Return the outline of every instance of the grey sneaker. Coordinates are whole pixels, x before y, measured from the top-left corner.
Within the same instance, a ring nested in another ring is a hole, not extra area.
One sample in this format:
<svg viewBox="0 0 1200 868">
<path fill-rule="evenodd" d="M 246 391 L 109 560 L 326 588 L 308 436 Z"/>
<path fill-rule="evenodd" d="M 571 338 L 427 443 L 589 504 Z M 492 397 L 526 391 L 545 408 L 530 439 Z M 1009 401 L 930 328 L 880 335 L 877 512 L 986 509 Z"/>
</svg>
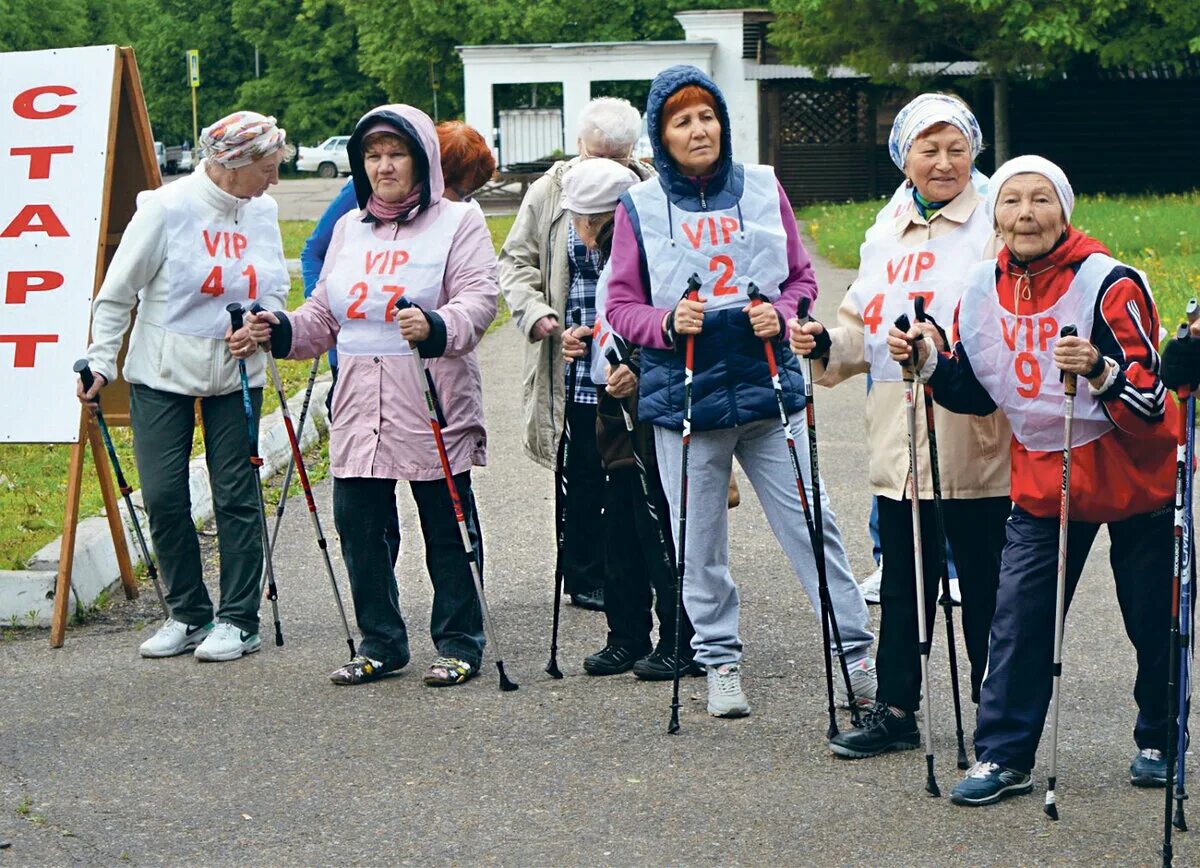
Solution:
<svg viewBox="0 0 1200 868">
<path fill-rule="evenodd" d="M 882 563 L 872 573 L 862 580 L 859 586 L 865 600 L 869 604 L 879 604 L 882 575 Z"/>
<path fill-rule="evenodd" d="M 225 622 L 219 622 L 205 640 L 195 649 L 194 656 L 201 661 L 228 661 L 237 659 L 244 655 L 254 653 L 260 650 L 261 644 L 258 634 L 243 631 L 235 625 Z"/>
<path fill-rule="evenodd" d="M 708 704 L 707 709 L 710 715 L 718 717 L 733 718 L 750 715 L 750 707 L 741 686 L 739 663 L 731 663 L 718 666 L 707 666 L 708 696 Z"/>
<path fill-rule="evenodd" d="M 869 709 L 875 704 L 877 685 L 875 661 L 869 657 L 865 657 L 849 665 L 850 684 L 853 690 L 856 706 L 862 709 Z M 835 657 L 834 662 L 834 682 L 835 702 L 839 708 L 850 709 L 849 699 L 839 663 Z"/>
<path fill-rule="evenodd" d="M 188 625 L 169 617 L 167 620 L 152 637 L 140 645 L 139 652 L 143 658 L 163 658 L 175 656 L 191 651 L 203 642 L 214 628 L 212 622 L 202 625 Z"/>
</svg>

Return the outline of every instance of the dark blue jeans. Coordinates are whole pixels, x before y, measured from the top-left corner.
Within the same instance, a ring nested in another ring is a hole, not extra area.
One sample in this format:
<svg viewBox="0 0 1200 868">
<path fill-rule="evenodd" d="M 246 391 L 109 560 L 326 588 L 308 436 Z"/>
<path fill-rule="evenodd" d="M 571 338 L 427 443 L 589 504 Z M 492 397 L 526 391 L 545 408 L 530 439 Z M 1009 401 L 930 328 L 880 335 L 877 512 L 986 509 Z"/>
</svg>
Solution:
<svg viewBox="0 0 1200 868">
<path fill-rule="evenodd" d="M 400 609 L 398 589 L 394 570 L 400 547 L 401 534 L 395 500 L 396 480 L 363 478 L 334 479 L 334 517 L 350 579 L 356 621 L 363 636 L 359 652 L 392 668 L 407 664 L 410 655 L 407 629 Z M 438 655 L 461 658 L 478 669 L 485 643 L 482 616 L 469 564 L 444 480 L 409 483 L 417 507 L 426 551 L 426 565 L 435 591 L 429 627 Z M 469 470 L 454 477 L 465 511 L 468 528 L 482 565 L 482 542 Z"/>
<path fill-rule="evenodd" d="M 990 638 L 988 675 L 983 684 L 974 742 L 978 759 L 1022 772 L 1032 771 L 1051 696 L 1059 519 L 1038 518 L 1015 506 L 1008 522 L 994 619 Z M 1111 544 L 1110 561 L 1126 632 L 1137 653 L 1137 670 L 1133 696 L 1139 709 L 1133 735 L 1139 749 L 1165 749 L 1167 726 L 1167 674 L 1171 612 L 1173 519 L 1170 506 L 1107 525 Z M 1066 601 L 1068 608 L 1099 525 L 1071 521 L 1068 531 Z M 1070 659 L 1064 661 L 1064 678 L 1073 677 Z"/>
</svg>

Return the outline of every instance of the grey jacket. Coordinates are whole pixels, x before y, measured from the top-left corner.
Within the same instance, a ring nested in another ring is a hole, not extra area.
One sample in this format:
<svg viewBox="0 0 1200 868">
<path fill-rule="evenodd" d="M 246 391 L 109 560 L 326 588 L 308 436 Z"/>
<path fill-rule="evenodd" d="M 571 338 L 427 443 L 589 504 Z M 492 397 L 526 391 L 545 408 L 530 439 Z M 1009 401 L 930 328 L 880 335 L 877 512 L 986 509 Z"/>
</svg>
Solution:
<svg viewBox="0 0 1200 868">
<path fill-rule="evenodd" d="M 550 469 L 555 466 L 558 436 L 562 426 L 565 389 L 560 339 L 556 335 L 537 342 L 531 338 L 531 331 L 538 320 L 549 315 L 556 316 L 560 324 L 565 324 L 570 277 L 567 250 L 567 218 L 561 207 L 562 177 L 580 158 L 556 163 L 530 187 L 520 206 L 516 219 L 499 255 L 500 288 L 511 311 L 513 322 L 527 339 L 523 373 L 523 413 L 525 429 L 525 452 L 535 461 Z M 653 168 L 634 161 L 629 167 L 644 180 L 654 176 Z"/>
</svg>

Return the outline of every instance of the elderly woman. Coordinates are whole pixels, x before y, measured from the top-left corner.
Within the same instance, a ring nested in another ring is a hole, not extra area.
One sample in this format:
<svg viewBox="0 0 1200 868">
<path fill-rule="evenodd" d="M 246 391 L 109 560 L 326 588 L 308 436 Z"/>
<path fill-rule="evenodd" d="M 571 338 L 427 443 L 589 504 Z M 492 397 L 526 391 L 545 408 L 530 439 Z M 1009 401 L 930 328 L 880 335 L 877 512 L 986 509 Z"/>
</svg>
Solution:
<svg viewBox="0 0 1200 868">
<path fill-rule="evenodd" d="M 581 309 L 584 323 L 594 321 L 596 284 L 599 274 L 594 255 L 580 239 L 561 207 L 563 175 L 586 158 L 608 158 L 620 162 L 645 180 L 653 171 L 630 156 L 640 133 L 640 115 L 625 99 L 599 98 L 587 103 L 577 122 L 578 158 L 556 163 L 530 187 L 498 258 L 501 287 L 516 325 L 527 339 L 524 376 L 525 452 L 535 461 L 569 477 L 562 560 L 564 589 L 576 605 L 595 610 L 603 609 L 603 552 L 600 536 L 600 500 L 589 493 L 601 490 L 604 478 L 594 436 L 597 398 L 586 360 L 579 366 L 574 395 L 566 395 L 569 366 L 562 365 L 559 337 L 568 310 Z M 565 418 L 573 432 L 568 467 L 560 468 L 559 444 Z"/>
<path fill-rule="evenodd" d="M 330 436 L 335 521 L 351 583 L 357 622 L 363 636 L 359 655 L 329 676 L 336 684 L 362 684 L 395 672 L 407 665 L 411 652 L 394 573 L 401 537 L 395 501 L 396 481 L 407 480 L 418 510 L 434 595 L 430 629 L 438 655 L 424 674 L 429 686 L 459 685 L 478 673 L 484 644 L 481 612 L 427 416 L 421 381 L 410 357 L 415 347 L 425 360 L 446 414 L 444 433 L 449 461 L 478 553 L 483 549 L 471 483 L 471 467 L 487 461 L 480 372 L 474 350 L 496 313 L 495 252 L 481 211 L 446 199 L 437 137 L 431 119 L 408 105 L 387 105 L 370 111 L 359 121 L 348 146 L 358 208 L 338 219 L 316 289 L 302 307 L 292 313 L 250 318 L 256 340 L 270 339 L 274 355 L 309 359 L 337 345 L 341 368 Z M 415 305 L 397 313 L 394 304 L 403 296 Z"/>
<path fill-rule="evenodd" d="M 996 239 L 985 204 L 971 181 L 982 140 L 979 124 L 967 106 L 955 96 L 925 93 L 908 104 L 896 117 L 889 142 L 892 158 L 906 175 L 907 202 L 885 209 L 889 216 L 869 229 L 862 247 L 859 273 L 839 308 L 837 327 L 826 329 L 820 322 L 791 323 L 791 349 L 814 359 L 815 381 L 828 387 L 865 372 L 873 381 L 865 405 L 871 491 L 877 496 L 882 560 L 881 612 L 876 703 L 863 728 L 841 732 L 829 743 L 835 755 L 860 758 L 919 745 L 915 716 L 922 694 L 909 473 L 909 446 L 905 420 L 905 391 L 899 367 L 887 351 L 888 326 L 903 312 L 913 317 L 913 297 L 922 296 L 934 321 L 922 329 L 943 350 L 945 337 L 935 320 L 950 324 L 969 271 L 980 261 L 994 256 Z M 963 629 L 971 668 L 971 696 L 977 701 L 987 663 L 987 648 L 1008 513 L 1008 425 L 1001 413 L 963 417 L 935 407 L 945 531 L 957 564 L 962 596 Z M 924 415 L 917 415 L 926 621 L 933 624 L 944 548 L 936 520 Z"/>
<path fill-rule="evenodd" d="M 628 363 L 613 367 L 605 360 L 605 351 L 614 345 L 614 336 L 603 320 L 609 270 L 604 267 L 611 255 L 615 211 L 620 196 L 640 180 L 631 170 L 609 159 L 585 160 L 563 175 L 563 204 L 581 241 L 596 254 L 601 271 L 596 292 L 597 320 L 591 325 L 567 329 L 563 335 L 563 357 L 568 360 L 583 359 L 590 349 L 583 339 L 594 335 L 597 350 L 592 354 L 591 375 L 598 394 L 596 440 L 606 480 L 602 491 L 586 492 L 602 503 L 601 535 L 605 560 L 604 609 L 609 630 L 604 648 L 584 659 L 584 671 L 595 676 L 615 675 L 632 669 L 636 677 L 646 680 L 671 680 L 679 667 L 683 675 L 701 675 L 703 671 L 693 660 L 691 623 L 683 612 L 679 631 L 680 655 L 676 656 L 675 602 L 677 597 L 673 547 L 669 544 L 670 533 L 664 521 L 669 511 L 657 474 L 652 426 L 640 422 L 630 431 L 625 420 L 636 418 L 636 375 Z M 652 646 L 652 605 L 659 618 L 659 642 Z"/>
<path fill-rule="evenodd" d="M 1075 400 L 1066 585 L 1068 606 L 1099 526 L 1107 525 L 1111 546 L 1110 561 L 1126 631 L 1137 652 L 1135 741 L 1139 750 L 1130 768 L 1131 782 L 1139 786 L 1164 786 L 1168 698 L 1164 686 L 1168 659 L 1176 409 L 1165 397 L 1155 344 L 1160 322 L 1144 275 L 1111 257 L 1102 244 L 1069 225 L 1075 196 L 1061 168 L 1040 157 L 1022 156 L 1003 164 L 992 179 L 988 200 L 1004 245 L 997 257 L 974 267 L 960 303 L 953 354 L 941 353 L 925 332 L 890 330 L 888 344 L 893 360 L 906 361 L 914 339 L 920 376 L 932 385 L 937 402 L 953 412 L 986 416 L 1000 409 L 1011 422 L 1011 497 L 1015 504 L 1008 522 L 989 650 L 989 671 L 983 684 L 975 734 L 977 762 L 951 794 L 956 804 L 983 805 L 1032 790 L 1031 772 L 1051 693 L 1062 454 L 1063 372 L 1086 379 Z M 1065 325 L 1076 325 L 1079 336 L 1057 337 Z"/>
<path fill-rule="evenodd" d="M 259 583 L 263 558 L 256 479 L 247 462 L 247 431 L 237 363 L 226 346 L 229 302 L 283 304 L 289 287 L 274 201 L 265 192 L 278 181 L 278 165 L 288 155 L 284 132 L 271 117 L 240 110 L 205 128 L 199 142 L 205 157 L 194 173 L 171 185 L 143 192 L 93 306 L 92 343 L 87 352 L 96 382 L 80 400 L 93 405 L 102 386 L 116 378 L 117 357 L 135 305 L 138 311 L 122 373 L 130 386 L 130 408 L 137 465 L 159 569 L 164 580 L 170 617 L 140 648 L 142 657 L 169 657 L 193 650 L 199 660 L 231 660 L 259 650 Z M 221 600 L 215 616 L 205 584 L 196 529 L 192 518 L 188 473 L 198 398 L 219 541 Z M 247 363 L 255 421 L 261 404 L 265 363 L 257 358 Z"/>
<path fill-rule="evenodd" d="M 652 82 L 646 116 L 659 178 L 635 186 L 623 196 L 616 214 L 606 317 L 617 332 L 643 348 L 638 418 L 653 425 L 663 489 L 679 491 L 682 447 L 683 346 L 693 335 L 695 352 L 684 600 L 695 629 L 695 659 L 708 670 L 708 713 L 721 717 L 741 717 L 751 711 L 740 680 L 739 594 L 729 570 L 726 486 L 735 455 L 754 487 L 772 528 L 817 611 L 821 610 L 812 541 L 807 533 L 762 342 L 777 338 L 802 298 L 815 299 L 817 289 L 811 262 L 800 241 L 791 206 L 770 167 L 736 163 L 731 154 L 730 117 L 716 83 L 694 66 L 673 66 Z M 833 511 L 825 503 L 825 546 L 829 591 L 847 662 L 855 672 L 854 694 L 873 697 L 875 684 L 867 656 L 872 641 L 866 605 L 851 575 Z M 796 415 L 804 405 L 799 365 L 786 343 L 776 344 L 787 412 L 794 415 L 801 453 L 807 448 L 805 428 Z M 692 273 L 703 281 L 698 300 L 679 300 Z M 750 282 L 757 284 L 770 304 L 751 306 L 747 292 Z M 674 527 L 682 504 L 671 502 Z"/>
<path fill-rule="evenodd" d="M 459 121 L 438 123 L 437 132 L 445 185 L 443 197 L 450 201 L 471 201 L 477 209 L 479 205 L 472 198 L 473 193 L 490 179 L 496 168 L 495 160 L 485 140 L 475 129 Z M 303 247 L 300 257 L 305 298 L 311 296 L 321 272 L 337 221 L 346 213 L 357 207 L 353 177 L 345 184 L 323 213 Z M 336 386 L 338 369 L 336 349 L 328 353 L 331 373 Z M 334 388 L 326 392 L 326 404 L 331 413 Z"/>
</svg>

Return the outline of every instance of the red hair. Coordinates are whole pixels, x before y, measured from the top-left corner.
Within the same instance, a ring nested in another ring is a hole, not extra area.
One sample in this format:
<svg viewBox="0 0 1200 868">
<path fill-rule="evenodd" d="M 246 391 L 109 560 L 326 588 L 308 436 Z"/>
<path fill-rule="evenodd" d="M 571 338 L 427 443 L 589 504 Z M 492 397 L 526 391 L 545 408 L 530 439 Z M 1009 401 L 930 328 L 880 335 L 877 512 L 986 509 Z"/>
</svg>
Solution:
<svg viewBox="0 0 1200 868">
<path fill-rule="evenodd" d="M 439 124 L 436 129 L 439 140 L 440 157 L 446 186 L 463 196 L 468 196 L 489 181 L 496 168 L 496 162 L 484 138 L 475 129 L 460 121 L 447 121 Z"/>
<path fill-rule="evenodd" d="M 717 112 L 716 99 L 710 91 L 700 85 L 690 84 L 682 87 L 673 93 L 664 103 L 660 112 L 660 127 L 665 127 L 672 115 L 684 109 L 699 105 L 705 105 Z"/>
</svg>

